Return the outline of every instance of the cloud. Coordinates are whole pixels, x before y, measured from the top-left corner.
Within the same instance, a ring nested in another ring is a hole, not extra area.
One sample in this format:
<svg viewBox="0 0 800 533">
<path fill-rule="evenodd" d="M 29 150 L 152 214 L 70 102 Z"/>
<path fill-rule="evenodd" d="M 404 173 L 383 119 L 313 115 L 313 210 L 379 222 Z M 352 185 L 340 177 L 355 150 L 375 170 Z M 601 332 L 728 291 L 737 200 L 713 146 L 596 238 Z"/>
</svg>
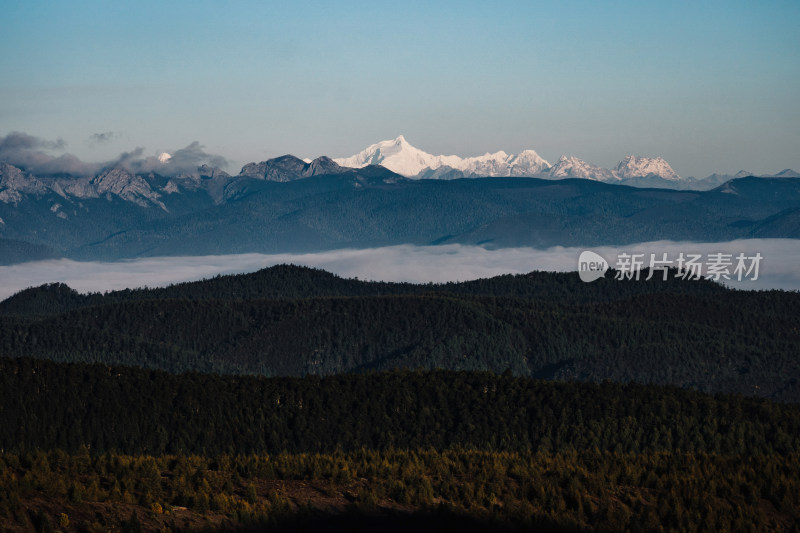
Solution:
<svg viewBox="0 0 800 533">
<path fill-rule="evenodd" d="M 228 166 L 228 161 L 222 156 L 207 153 L 202 145 L 198 141 L 194 141 L 186 147 L 170 152 L 171 156 L 165 161 L 160 160 L 158 156 L 152 156 L 145 159 L 139 163 L 138 171 L 146 172 L 153 171 L 164 174 L 170 175 L 195 172 L 199 166 L 204 164 L 214 167 L 224 168 Z"/>
<path fill-rule="evenodd" d="M 418 246 L 404 245 L 360 250 L 348 249 L 306 254 L 244 254 L 220 256 L 162 257 L 108 263 L 53 260 L 0 267 L 0 300 L 25 288 L 52 282 L 63 282 L 81 292 L 105 291 L 146 286 L 163 286 L 173 283 L 203 279 L 214 275 L 250 272 L 276 264 L 289 263 L 321 268 L 343 276 L 371 280 L 426 282 L 464 281 L 510 273 L 526 273 L 534 270 L 549 271 L 576 271 L 581 248 L 556 247 L 546 250 L 523 248 L 488 250 L 481 247 L 456 245 L 436 246 Z M 724 253 L 753 255 L 757 252 L 763 256 L 758 281 L 745 281 L 730 284 L 740 289 L 771 289 L 800 290 L 800 270 L 797 266 L 797 259 L 800 255 L 800 241 L 786 239 L 736 240 L 728 243 L 686 243 L 663 241 L 620 247 L 593 248 L 614 267 L 618 253 Z"/>
<path fill-rule="evenodd" d="M 66 143 L 61 139 L 54 141 L 49 141 L 28 134 L 23 132 L 13 132 L 0 139 L 0 153 L 4 153 L 16 151 L 52 150 L 66 148 Z"/>
<path fill-rule="evenodd" d="M 86 164 L 72 154 L 52 155 L 47 151 L 63 150 L 67 144 L 61 139 L 52 141 L 33 136 L 23 132 L 12 132 L 4 137 L 0 137 L 0 160 L 34 173 L 45 174 L 51 174 L 63 172 L 73 174 L 91 174 L 99 165 Z"/>
<path fill-rule="evenodd" d="M 119 133 L 111 131 L 101 133 L 95 133 L 89 136 L 89 141 L 91 145 L 102 144 L 106 144 L 120 137 Z"/>
<path fill-rule="evenodd" d="M 66 148 L 66 143 L 61 139 L 51 141 L 20 132 L 13 132 L 0 139 L 0 160 L 33 173 L 41 175 L 64 173 L 79 176 L 94 175 L 103 169 L 121 167 L 133 172 L 148 172 L 153 171 L 166 175 L 195 172 L 199 166 L 205 164 L 215 167 L 225 168 L 229 163 L 223 156 L 207 153 L 198 141 L 193 142 L 184 148 L 176 150 L 168 161 L 162 162 L 155 156 L 144 156 L 144 147 L 138 147 L 131 151 L 121 153 L 117 158 L 106 162 L 88 163 L 69 153 L 54 155 L 47 152 L 62 151 Z M 94 133 L 90 138 L 93 142 L 108 142 L 119 135 L 114 132 Z"/>
<path fill-rule="evenodd" d="M 133 171 L 139 171 L 137 167 L 141 166 L 141 157 L 144 152 L 144 147 L 138 147 L 130 152 L 123 152 L 114 160 L 104 165 L 107 168 L 112 168 L 121 167 Z"/>
<path fill-rule="evenodd" d="M 197 140 L 185 147 L 174 151 L 168 159 L 158 156 L 151 156 L 143 157 L 144 147 L 138 147 L 130 152 L 124 152 L 114 160 L 104 165 L 105 168 L 121 167 L 136 173 L 152 171 L 164 175 L 174 175 L 182 173 L 191 173 L 196 172 L 198 167 L 204 164 L 214 167 L 227 168 L 228 162 L 224 157 L 205 152 L 204 148 Z"/>
</svg>

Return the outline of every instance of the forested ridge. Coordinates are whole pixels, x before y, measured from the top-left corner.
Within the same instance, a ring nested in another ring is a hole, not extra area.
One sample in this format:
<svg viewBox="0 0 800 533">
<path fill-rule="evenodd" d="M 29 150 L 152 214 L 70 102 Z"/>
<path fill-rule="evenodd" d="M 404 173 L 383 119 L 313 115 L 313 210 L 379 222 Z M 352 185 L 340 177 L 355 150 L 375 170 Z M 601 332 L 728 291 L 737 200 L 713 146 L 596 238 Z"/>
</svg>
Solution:
<svg viewBox="0 0 800 533">
<path fill-rule="evenodd" d="M 83 295 L 59 283 L 26 290 L 0 303 L 0 524 L 9 531 L 308 531 L 434 531 L 454 527 L 462 531 L 797 531 L 800 523 L 800 368 L 798 363 L 800 294 L 780 291 L 738 292 L 707 281 L 615 281 L 610 276 L 587 285 L 575 275 L 537 272 L 459 283 L 433 284 L 383 283 L 344 279 L 320 270 L 283 265 L 252 273 L 156 288 Z"/>
<path fill-rule="evenodd" d="M 710 395 L 669 387 L 544 381 L 485 372 L 412 371 L 289 378 L 168 373 L 142 369 L 18 359 L 0 359 L 0 516 L 10 531 L 45 530 L 60 523 L 69 531 L 109 531 L 269 528 L 283 530 L 384 528 L 430 530 L 460 523 L 465 530 L 627 531 L 795 531 L 800 517 L 800 406 L 735 395 Z"/>
<path fill-rule="evenodd" d="M 555 301 L 563 303 L 607 302 L 644 294 L 666 293 L 703 295 L 716 295 L 730 292 L 721 285 L 705 280 L 698 280 L 688 283 L 671 276 L 664 282 L 659 272 L 652 280 L 645 281 L 648 272 L 643 270 L 642 279 L 636 282 L 611 280 L 616 272 L 610 271 L 605 278 L 589 284 L 579 282 L 575 273 L 566 273 L 534 271 L 523 275 L 509 274 L 463 282 L 417 284 L 404 282 L 384 282 L 344 278 L 320 269 L 282 264 L 247 274 L 221 275 L 199 281 L 174 284 L 167 287 L 128 289 L 103 293 L 81 294 L 62 283 L 47 284 L 22 291 L 0 303 L 0 315 L 38 315 L 59 313 L 77 308 L 130 301 L 178 299 L 193 300 L 255 300 L 276 299 L 293 300 L 326 297 L 383 296 L 394 295 L 439 294 L 503 297 Z"/>
<path fill-rule="evenodd" d="M 0 360 L 0 448 L 7 450 L 52 449 L 78 450 L 83 444 L 99 452 L 114 450 L 126 453 L 226 453 L 329 452 L 337 449 L 446 448 L 454 446 L 505 451 L 595 449 L 620 452 L 677 451 L 741 454 L 800 453 L 800 406 L 735 395 L 710 395 L 669 387 L 606 383 L 553 382 L 484 372 L 403 371 L 296 378 L 271 378 L 190 373 L 179 375 L 143 369 L 4 358 Z"/>
<path fill-rule="evenodd" d="M 207 372 L 277 376 L 325 375 L 404 368 L 509 371 L 516 375 L 569 380 L 653 383 L 693 388 L 707 392 L 736 392 L 795 402 L 800 401 L 800 328 L 800 294 L 780 291 L 735 291 L 707 281 L 615 280 L 611 276 L 590 284 L 580 282 L 575 274 L 535 272 L 460 283 L 432 284 L 385 283 L 343 279 L 320 270 L 282 265 L 246 275 L 226 276 L 162 288 L 82 295 L 63 285 L 49 285 L 24 291 L 0 303 L 0 356 L 33 357 L 66 362 L 96 362 L 160 369 L 172 372 Z"/>
</svg>

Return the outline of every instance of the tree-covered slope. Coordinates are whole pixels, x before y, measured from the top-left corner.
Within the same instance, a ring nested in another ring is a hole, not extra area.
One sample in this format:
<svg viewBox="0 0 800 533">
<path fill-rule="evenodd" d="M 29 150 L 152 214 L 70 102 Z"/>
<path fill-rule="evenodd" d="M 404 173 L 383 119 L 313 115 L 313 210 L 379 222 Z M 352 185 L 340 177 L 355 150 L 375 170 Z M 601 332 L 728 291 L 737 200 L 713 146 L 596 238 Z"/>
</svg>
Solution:
<svg viewBox="0 0 800 533">
<path fill-rule="evenodd" d="M 797 406 L 735 395 L 709 395 L 669 387 L 634 385 L 550 382 L 482 372 L 408 371 L 297 378 L 274 378 L 196 374 L 174 375 L 158 371 L 100 365 L 67 364 L 33 360 L 0 358 L 0 447 L 8 451 L 57 448 L 74 451 L 84 445 L 100 453 L 111 450 L 127 453 L 225 453 L 328 452 L 336 450 L 381 449 L 467 448 L 526 451 L 598 450 L 634 453 L 666 451 L 751 455 L 775 453 L 787 454 L 800 452 L 800 413 Z"/>
<path fill-rule="evenodd" d="M 408 180 L 380 167 L 368 167 L 331 175 L 316 175 L 283 183 L 242 176 L 219 183 L 221 197 L 203 189 L 187 189 L 161 195 L 157 204 L 138 205 L 116 197 L 69 199 L 54 193 L 24 196 L 18 203 L 0 204 L 0 237 L 49 247 L 67 257 L 82 259 L 116 259 L 132 257 L 245 253 L 307 252 L 348 247 L 456 243 L 497 247 L 526 246 L 540 247 L 617 245 L 658 240 L 715 242 L 757 237 L 797 237 L 797 217 L 791 214 L 800 207 L 800 178 L 736 178 L 710 191 L 682 191 L 666 189 L 646 189 L 595 182 L 583 179 L 487 178 L 444 180 Z"/>
<path fill-rule="evenodd" d="M 735 392 L 791 401 L 800 401 L 800 335 L 795 322 L 800 313 L 800 297 L 797 293 L 733 291 L 705 281 L 617 281 L 609 278 L 587 285 L 574 274 L 535 273 L 459 283 L 417 285 L 350 281 L 319 270 L 281 265 L 249 275 L 227 276 L 164 288 L 81 295 L 60 284 L 26 290 L 0 304 L 0 355 L 139 366 L 178 372 L 195 371 L 278 376 L 322 375 L 402 368 L 510 371 L 517 375 L 559 379 L 667 384 L 713 392 Z"/>
</svg>

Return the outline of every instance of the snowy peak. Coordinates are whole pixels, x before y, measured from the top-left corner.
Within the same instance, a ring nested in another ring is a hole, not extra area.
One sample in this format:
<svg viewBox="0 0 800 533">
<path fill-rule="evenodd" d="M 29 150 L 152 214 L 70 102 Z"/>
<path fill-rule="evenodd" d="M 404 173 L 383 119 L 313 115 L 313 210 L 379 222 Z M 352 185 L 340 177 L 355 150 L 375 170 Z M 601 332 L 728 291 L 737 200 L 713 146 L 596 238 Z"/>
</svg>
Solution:
<svg viewBox="0 0 800 533">
<path fill-rule="evenodd" d="M 440 160 L 443 156 L 436 157 L 411 146 L 401 134 L 395 140 L 387 140 L 371 145 L 362 151 L 350 157 L 333 159 L 335 162 L 344 167 L 359 168 L 369 165 L 375 165 L 379 164 L 393 171 L 406 176 L 414 176 L 426 168 L 438 168 L 442 164 Z"/>
<path fill-rule="evenodd" d="M 578 157 L 562 155 L 558 161 L 552 166 L 548 172 L 549 176 L 553 178 L 579 178 L 607 182 L 616 182 L 622 179 L 610 170 L 588 163 Z"/>
<path fill-rule="evenodd" d="M 670 181 L 681 181 L 680 177 L 662 157 L 651 158 L 632 156 L 627 156 L 612 170 L 594 165 L 576 157 L 563 155 L 548 172 L 550 178 L 580 178 L 611 183 L 616 183 L 629 180 L 637 180 L 641 182 L 641 178 L 658 178 Z"/>
<path fill-rule="evenodd" d="M 549 167 L 549 163 L 532 150 L 526 150 L 517 155 L 510 154 L 500 151 L 479 156 L 463 158 L 453 155 L 432 155 L 409 144 L 401 134 L 397 139 L 381 141 L 350 157 L 334 159 L 341 166 L 359 168 L 372 164 L 379 164 L 399 174 L 409 177 L 419 177 L 431 175 L 436 170 L 444 166 L 459 171 L 466 176 L 521 176 L 538 174 Z"/>
<path fill-rule="evenodd" d="M 502 151 L 464 158 L 453 155 L 432 155 L 409 144 L 403 135 L 394 139 L 379 142 L 350 157 L 333 159 L 339 165 L 358 168 L 370 165 L 379 165 L 407 177 L 422 179 L 451 179 L 463 177 L 534 177 L 561 178 L 572 177 L 614 183 L 635 178 L 658 178 L 669 181 L 683 180 L 662 157 L 654 158 L 627 156 L 612 170 L 596 166 L 576 157 L 562 156 L 556 164 L 552 166 L 534 150 L 525 150 L 517 154 L 508 154 Z"/>
<path fill-rule="evenodd" d="M 626 179 L 630 178 L 654 176 L 673 181 L 678 181 L 682 179 L 663 158 L 659 157 L 654 158 L 640 157 L 629 155 L 624 158 L 614 169 L 614 173 L 620 178 Z"/>
<path fill-rule="evenodd" d="M 514 176 L 518 177 L 538 175 L 549 168 L 550 164 L 533 150 L 525 150 L 517 154 L 508 154 L 502 150 L 492 154 L 488 153 L 482 156 L 463 159 L 461 170 L 468 176 Z"/>
<path fill-rule="evenodd" d="M 512 164 L 518 167 L 538 168 L 540 171 L 549 168 L 550 164 L 537 153 L 533 150 L 527 149 L 514 156 L 510 156 L 509 161 Z"/>
</svg>

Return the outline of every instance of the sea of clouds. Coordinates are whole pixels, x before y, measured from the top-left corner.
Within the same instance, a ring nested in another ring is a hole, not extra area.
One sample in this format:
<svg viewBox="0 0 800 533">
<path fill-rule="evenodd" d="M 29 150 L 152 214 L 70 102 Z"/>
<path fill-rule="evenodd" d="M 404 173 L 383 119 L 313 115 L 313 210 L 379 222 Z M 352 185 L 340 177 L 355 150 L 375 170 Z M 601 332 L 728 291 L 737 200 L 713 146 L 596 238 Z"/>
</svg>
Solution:
<svg viewBox="0 0 800 533">
<path fill-rule="evenodd" d="M 40 261 L 0 267 L 0 301 L 25 288 L 55 282 L 62 282 L 81 292 L 102 292 L 126 288 L 166 286 L 173 283 L 203 279 L 220 274 L 246 273 L 277 264 L 294 264 L 320 268 L 347 277 L 369 280 L 422 282 L 461 281 L 482 278 L 508 273 L 526 273 L 532 271 L 577 271 L 579 254 L 587 248 L 555 247 L 543 250 L 531 248 L 486 249 L 482 247 L 457 245 L 429 246 L 400 245 L 388 247 L 365 249 L 346 249 L 304 254 L 243 254 L 214 256 L 158 257 L 112 262 L 78 262 L 67 259 Z M 773 289 L 800 290 L 800 240 L 782 239 L 754 239 L 717 243 L 689 243 L 661 241 L 614 247 L 595 247 L 590 249 L 605 258 L 613 269 L 617 265 L 621 254 L 644 254 L 645 267 L 652 253 L 661 260 L 663 252 L 672 261 L 681 253 L 709 255 L 718 253 L 731 254 L 735 266 L 735 257 L 740 254 L 750 257 L 761 254 L 757 280 L 752 280 L 753 273 L 741 281 L 721 279 L 726 285 L 741 289 Z"/>
</svg>

